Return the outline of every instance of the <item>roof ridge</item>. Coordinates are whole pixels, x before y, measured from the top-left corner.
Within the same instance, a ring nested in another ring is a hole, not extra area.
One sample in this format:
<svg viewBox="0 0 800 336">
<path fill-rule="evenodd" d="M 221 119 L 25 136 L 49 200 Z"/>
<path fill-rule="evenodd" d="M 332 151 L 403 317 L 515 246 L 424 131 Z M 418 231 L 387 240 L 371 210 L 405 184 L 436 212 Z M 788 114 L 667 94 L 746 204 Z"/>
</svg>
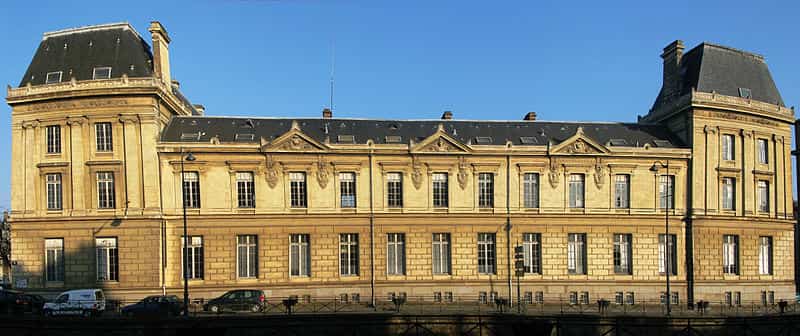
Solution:
<svg viewBox="0 0 800 336">
<path fill-rule="evenodd" d="M 741 54 L 746 56 L 750 56 L 763 62 L 765 58 L 763 55 L 748 51 L 731 47 L 710 42 L 704 41 L 698 46 L 708 46 L 713 47 L 724 50 Z"/>
<path fill-rule="evenodd" d="M 257 116 L 243 116 L 203 115 L 199 116 L 195 115 L 179 115 L 172 118 L 213 118 L 224 119 L 226 118 L 274 120 L 338 120 L 361 121 L 384 121 L 391 122 L 391 121 L 404 122 L 480 122 L 509 123 L 509 122 L 535 124 L 540 123 L 562 123 L 585 124 L 596 124 L 607 125 L 611 124 L 618 125 L 656 125 L 654 124 L 645 124 L 634 122 L 610 121 L 573 121 L 541 120 L 530 121 L 522 120 L 492 120 L 470 119 L 452 119 L 448 120 L 436 119 L 381 119 L 359 118 L 343 118 L 339 117 L 335 118 L 307 117 L 279 117 Z"/>
<path fill-rule="evenodd" d="M 104 24 L 83 26 L 63 29 L 54 31 L 47 32 L 43 33 L 43 37 L 42 40 L 46 40 L 48 38 L 61 36 L 81 33 L 94 31 L 116 29 L 121 28 L 125 30 L 129 30 L 133 32 L 138 38 L 143 40 L 141 36 L 136 29 L 131 26 L 129 22 L 125 21 L 117 22 Z"/>
</svg>

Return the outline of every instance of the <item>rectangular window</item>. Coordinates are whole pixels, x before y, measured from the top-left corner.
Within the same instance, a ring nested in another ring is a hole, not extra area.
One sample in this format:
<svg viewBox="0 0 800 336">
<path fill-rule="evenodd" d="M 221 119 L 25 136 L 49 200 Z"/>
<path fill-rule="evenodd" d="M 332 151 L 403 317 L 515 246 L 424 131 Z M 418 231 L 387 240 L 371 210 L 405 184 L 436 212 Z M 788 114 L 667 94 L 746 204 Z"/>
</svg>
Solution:
<svg viewBox="0 0 800 336">
<path fill-rule="evenodd" d="M 732 178 L 722 178 L 722 188 L 721 192 L 722 196 L 722 210 L 735 210 L 735 180 Z"/>
<path fill-rule="evenodd" d="M 186 242 L 183 235 L 181 238 L 181 244 L 182 262 L 184 267 L 184 271 L 188 279 L 204 279 L 204 259 L 203 236 L 189 236 L 189 242 L 188 249 L 184 248 Z"/>
<path fill-rule="evenodd" d="M 769 198 L 769 181 L 759 180 L 757 184 L 758 194 L 758 212 L 768 213 L 770 205 Z"/>
<path fill-rule="evenodd" d="M 113 151 L 112 123 L 108 122 L 102 122 L 100 123 L 95 123 L 96 147 L 97 152 L 104 152 Z"/>
<path fill-rule="evenodd" d="M 659 274 L 666 274 L 666 265 L 669 263 L 670 275 L 677 275 L 677 255 L 676 234 L 669 234 L 669 241 L 666 245 L 666 234 L 659 234 L 659 244 L 658 248 L 659 256 Z"/>
<path fill-rule="evenodd" d="M 345 276 L 357 276 L 359 273 L 359 261 L 358 238 L 358 234 L 340 234 L 340 275 Z"/>
<path fill-rule="evenodd" d="M 405 275 L 405 235 L 402 233 L 389 233 L 387 236 L 387 274 L 392 275 Z"/>
<path fill-rule="evenodd" d="M 578 292 L 574 291 L 573 291 L 569 293 L 569 304 L 572 305 L 577 305 L 578 303 Z"/>
<path fill-rule="evenodd" d="M 339 174 L 340 184 L 340 206 L 343 208 L 352 208 L 356 207 L 356 182 L 355 173 L 351 172 L 344 172 Z"/>
<path fill-rule="evenodd" d="M 57 238 L 55 239 L 45 239 L 45 248 L 46 252 L 45 257 L 45 266 L 46 281 L 51 282 L 64 282 L 64 253 L 63 238 Z"/>
<path fill-rule="evenodd" d="M 674 209 L 674 201 L 675 179 L 674 175 L 660 175 L 659 178 L 659 208 L 664 209 Z"/>
<path fill-rule="evenodd" d="M 238 205 L 239 208 L 255 208 L 254 197 L 254 176 L 252 172 L 236 172 L 236 182 Z"/>
<path fill-rule="evenodd" d="M 95 67 L 93 70 L 93 79 L 110 79 L 111 77 L 111 67 Z"/>
<path fill-rule="evenodd" d="M 257 235 L 237 235 L 237 262 L 238 278 L 256 278 L 258 273 L 258 242 Z"/>
<path fill-rule="evenodd" d="M 306 173 L 302 172 L 292 172 L 289 174 L 290 182 L 290 195 L 291 207 L 296 208 L 303 208 L 307 207 L 307 200 L 306 177 Z"/>
<path fill-rule="evenodd" d="M 584 208 L 584 174 L 571 174 L 569 177 L 569 208 Z"/>
<path fill-rule="evenodd" d="M 96 238 L 96 272 L 98 281 L 119 281 L 118 274 L 119 276 L 118 267 L 118 257 L 117 238 Z"/>
<path fill-rule="evenodd" d="M 402 177 L 402 173 L 387 173 L 387 203 L 388 207 L 399 208 L 403 206 L 403 200 Z"/>
<path fill-rule="evenodd" d="M 622 208 L 629 208 L 629 201 L 630 179 L 630 175 L 621 175 L 615 175 L 615 207 L 619 209 Z"/>
<path fill-rule="evenodd" d="M 635 304 L 635 296 L 634 292 L 627 292 L 626 295 L 626 304 L 632 305 Z"/>
<path fill-rule="evenodd" d="M 539 173 L 525 173 L 523 179 L 523 190 L 524 208 L 539 208 Z"/>
<path fill-rule="evenodd" d="M 47 210 L 61 210 L 63 205 L 62 198 L 62 178 L 60 173 L 53 173 L 49 174 L 46 174 L 46 180 Z"/>
<path fill-rule="evenodd" d="M 768 140 L 764 139 L 758 139 L 758 162 L 762 164 L 768 164 Z"/>
<path fill-rule="evenodd" d="M 495 274 L 496 270 L 495 265 L 496 265 L 495 250 L 495 233 L 478 233 L 478 274 Z"/>
<path fill-rule="evenodd" d="M 58 71 L 54 72 L 48 72 L 46 76 L 46 80 L 45 84 L 50 84 L 57 83 L 61 82 L 62 78 L 62 71 Z"/>
<path fill-rule="evenodd" d="M 478 206 L 481 208 L 492 208 L 494 205 L 494 188 L 493 179 L 494 175 L 491 173 L 479 173 L 478 179 L 479 187 L 479 201 Z"/>
<path fill-rule="evenodd" d="M 61 132 L 60 125 L 51 125 L 46 127 L 46 141 L 47 153 L 50 154 L 57 153 L 61 153 Z"/>
<path fill-rule="evenodd" d="M 433 233 L 432 238 L 432 242 L 433 275 L 443 275 L 450 274 L 451 270 L 450 247 L 450 233 Z"/>
<path fill-rule="evenodd" d="M 433 207 L 440 207 L 445 208 L 449 206 L 448 186 L 448 173 L 433 173 L 432 175 Z"/>
<path fill-rule="evenodd" d="M 98 208 L 103 209 L 111 209 L 115 208 L 115 197 L 114 172 L 99 172 L 96 174 L 97 178 L 97 188 L 98 204 Z"/>
<path fill-rule="evenodd" d="M 613 238 L 614 240 L 613 252 L 614 264 L 614 270 L 616 274 L 632 274 L 632 234 L 614 234 Z"/>
<path fill-rule="evenodd" d="M 620 305 L 622 305 L 624 302 L 624 293 L 622 292 L 615 292 L 615 304 Z"/>
<path fill-rule="evenodd" d="M 523 233 L 524 273 L 529 274 L 541 274 L 541 233 Z"/>
<path fill-rule="evenodd" d="M 200 195 L 199 172 L 184 172 L 183 177 L 183 197 L 184 205 L 188 208 L 200 208 Z"/>
<path fill-rule="evenodd" d="M 773 270 L 773 264 L 772 260 L 773 248 L 772 237 L 768 236 L 760 236 L 759 239 L 759 274 L 764 275 L 771 275 Z"/>
<path fill-rule="evenodd" d="M 588 305 L 590 300 L 589 297 L 589 293 L 584 291 L 585 292 L 581 292 L 580 299 L 580 303 L 584 305 Z"/>
<path fill-rule="evenodd" d="M 290 276 L 303 276 L 307 277 L 310 276 L 311 265 L 310 250 L 310 236 L 307 234 L 290 234 Z"/>
<path fill-rule="evenodd" d="M 726 161 L 734 160 L 735 151 L 734 136 L 729 134 L 722 134 L 722 160 L 728 160 Z"/>
<path fill-rule="evenodd" d="M 738 235 L 723 235 L 723 272 L 726 274 L 731 274 L 738 275 L 739 269 L 739 250 L 738 252 L 739 244 L 739 239 Z"/>
<path fill-rule="evenodd" d="M 568 274 L 586 274 L 586 233 L 568 233 Z"/>
</svg>

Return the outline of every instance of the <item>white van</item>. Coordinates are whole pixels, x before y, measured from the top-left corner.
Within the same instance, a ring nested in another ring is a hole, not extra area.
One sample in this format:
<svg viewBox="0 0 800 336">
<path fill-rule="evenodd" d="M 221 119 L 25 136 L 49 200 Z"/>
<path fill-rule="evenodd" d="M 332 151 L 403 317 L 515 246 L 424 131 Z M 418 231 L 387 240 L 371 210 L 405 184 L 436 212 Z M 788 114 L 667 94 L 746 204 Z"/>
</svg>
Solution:
<svg viewBox="0 0 800 336">
<path fill-rule="evenodd" d="M 61 293 L 54 302 L 48 302 L 44 304 L 43 310 L 44 316 L 65 315 L 81 315 L 85 317 L 89 317 L 94 315 L 98 315 L 105 311 L 106 305 L 104 293 L 101 289 L 82 289 L 78 290 L 73 290 Z"/>
</svg>

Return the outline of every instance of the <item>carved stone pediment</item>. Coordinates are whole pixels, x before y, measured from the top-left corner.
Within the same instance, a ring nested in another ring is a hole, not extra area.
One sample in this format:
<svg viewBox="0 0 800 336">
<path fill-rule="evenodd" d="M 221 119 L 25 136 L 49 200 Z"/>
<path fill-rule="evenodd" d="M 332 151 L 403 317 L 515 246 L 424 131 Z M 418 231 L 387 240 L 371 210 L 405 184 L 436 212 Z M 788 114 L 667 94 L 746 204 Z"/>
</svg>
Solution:
<svg viewBox="0 0 800 336">
<path fill-rule="evenodd" d="M 315 140 L 311 137 L 302 132 L 296 122 L 294 122 L 291 129 L 287 132 L 268 143 L 262 145 L 262 150 L 266 152 L 323 152 L 327 150 L 325 145 Z"/>
<path fill-rule="evenodd" d="M 576 134 L 555 146 L 550 149 L 550 154 L 566 154 L 573 155 L 577 154 L 600 155 L 608 154 L 610 151 L 604 146 L 598 143 L 584 134 L 582 127 L 578 127 Z"/>
<path fill-rule="evenodd" d="M 470 151 L 468 147 L 461 143 L 444 131 L 443 125 L 440 124 L 438 130 L 433 134 L 417 144 L 412 144 L 411 149 L 411 153 L 424 153 L 428 154 L 433 153 L 466 153 Z"/>
</svg>

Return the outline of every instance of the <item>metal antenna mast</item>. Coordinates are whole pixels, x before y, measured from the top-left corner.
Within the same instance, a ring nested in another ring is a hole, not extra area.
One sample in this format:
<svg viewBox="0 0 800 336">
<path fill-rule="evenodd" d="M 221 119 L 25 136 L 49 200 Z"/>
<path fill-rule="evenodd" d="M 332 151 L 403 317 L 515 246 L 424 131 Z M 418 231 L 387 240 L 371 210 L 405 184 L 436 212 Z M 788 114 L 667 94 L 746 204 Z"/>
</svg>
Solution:
<svg viewBox="0 0 800 336">
<path fill-rule="evenodd" d="M 332 37 L 331 44 L 331 59 L 330 82 L 330 108 L 332 112 L 334 109 L 334 92 L 335 58 L 335 42 Z"/>
</svg>

